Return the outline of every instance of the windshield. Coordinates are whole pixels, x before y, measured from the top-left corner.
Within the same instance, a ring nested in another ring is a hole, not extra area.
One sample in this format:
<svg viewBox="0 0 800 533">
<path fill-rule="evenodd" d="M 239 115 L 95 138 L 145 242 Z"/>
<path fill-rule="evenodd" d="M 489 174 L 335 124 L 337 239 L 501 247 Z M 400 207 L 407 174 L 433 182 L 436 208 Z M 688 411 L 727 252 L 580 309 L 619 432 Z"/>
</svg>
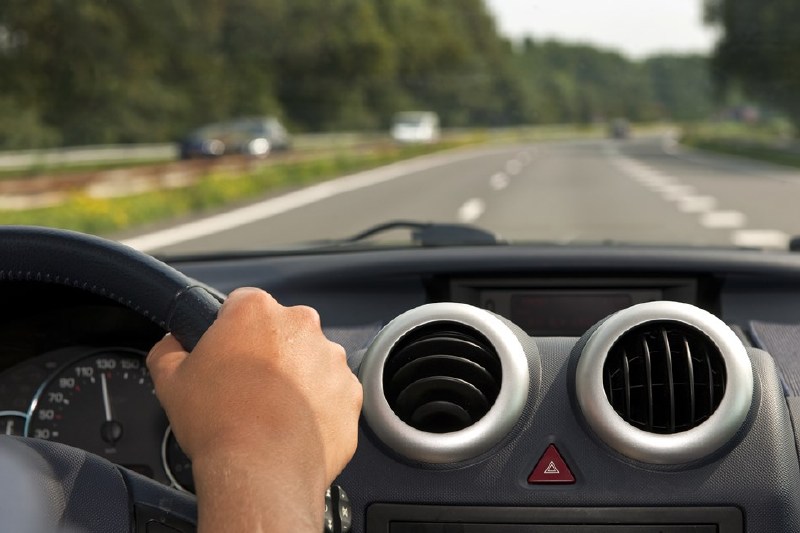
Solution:
<svg viewBox="0 0 800 533">
<path fill-rule="evenodd" d="M 791 0 L 535 0 L 177 0 L 99 1 L 7 0 L 0 5 L 0 223 L 45 225 L 95 233 L 162 255 L 205 254 L 317 246 L 358 236 L 363 245 L 465 244 L 456 225 L 472 225 L 506 243 L 689 245 L 786 249 L 800 228 L 796 205 L 800 199 L 800 144 L 795 137 L 800 115 L 798 4 Z M 407 229 L 430 223 L 451 225 L 416 242 Z"/>
</svg>

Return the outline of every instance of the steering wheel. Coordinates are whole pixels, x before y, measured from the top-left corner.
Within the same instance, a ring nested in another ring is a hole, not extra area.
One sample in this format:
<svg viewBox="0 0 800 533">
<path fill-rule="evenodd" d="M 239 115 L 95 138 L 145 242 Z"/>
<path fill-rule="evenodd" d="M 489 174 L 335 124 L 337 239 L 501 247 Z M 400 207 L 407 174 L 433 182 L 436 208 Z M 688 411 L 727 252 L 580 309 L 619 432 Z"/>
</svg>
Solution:
<svg viewBox="0 0 800 533">
<path fill-rule="evenodd" d="M 0 437 L 0 521 L 3 530 L 19 533 L 39 533 L 48 531 L 91 533 L 171 533 L 193 530 L 196 519 L 196 504 L 194 498 L 118 466 L 90 453 L 65 445 L 42 440 L 14 437 Z M 223 297 L 152 257 L 115 242 L 70 231 L 30 227 L 0 227 L 0 281 L 30 281 L 68 286 L 109 298 L 148 318 L 173 335 L 190 352 L 215 319 Z"/>
</svg>

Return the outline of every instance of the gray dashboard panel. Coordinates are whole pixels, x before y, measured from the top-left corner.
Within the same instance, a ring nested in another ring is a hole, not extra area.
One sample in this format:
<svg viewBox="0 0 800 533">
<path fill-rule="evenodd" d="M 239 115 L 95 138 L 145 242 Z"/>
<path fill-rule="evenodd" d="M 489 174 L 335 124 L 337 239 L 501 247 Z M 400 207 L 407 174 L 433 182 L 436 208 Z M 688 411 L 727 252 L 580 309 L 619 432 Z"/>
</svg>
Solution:
<svg viewBox="0 0 800 533">
<path fill-rule="evenodd" d="M 547 507 L 701 506 L 734 505 L 743 508 L 747 531 L 797 531 L 800 527 L 800 473 L 792 429 L 780 384 L 771 358 L 762 351 L 749 350 L 758 382 L 756 397 L 749 421 L 734 440 L 735 445 L 700 463 L 682 467 L 655 467 L 636 463 L 620 456 L 603 445 L 583 423 L 570 391 L 568 366 L 576 340 L 564 338 L 537 339 L 542 362 L 543 375 L 539 398 L 530 398 L 514 436 L 475 462 L 456 465 L 446 468 L 408 463 L 384 449 L 362 422 L 358 451 L 354 459 L 337 481 L 349 494 L 354 507 L 354 532 L 362 532 L 366 509 L 371 502 L 420 504 Z M 574 485 L 536 486 L 527 484 L 527 477 L 549 443 L 555 443 L 577 479 Z"/>
</svg>

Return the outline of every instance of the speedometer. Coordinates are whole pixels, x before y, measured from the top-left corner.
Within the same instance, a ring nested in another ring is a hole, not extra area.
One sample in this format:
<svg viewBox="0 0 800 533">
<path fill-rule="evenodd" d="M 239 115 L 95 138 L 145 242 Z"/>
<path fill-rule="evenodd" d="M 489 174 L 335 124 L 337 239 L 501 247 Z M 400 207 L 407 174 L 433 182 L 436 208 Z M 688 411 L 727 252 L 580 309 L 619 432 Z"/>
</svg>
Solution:
<svg viewBox="0 0 800 533">
<path fill-rule="evenodd" d="M 124 349 L 96 351 L 68 364 L 60 369 L 39 389 L 30 409 L 26 430 L 26 436 L 64 443 L 101 456 L 113 462 L 165 483 L 169 483 L 161 461 L 161 441 L 168 424 L 166 416 L 155 395 L 154 387 L 141 352 Z"/>
</svg>

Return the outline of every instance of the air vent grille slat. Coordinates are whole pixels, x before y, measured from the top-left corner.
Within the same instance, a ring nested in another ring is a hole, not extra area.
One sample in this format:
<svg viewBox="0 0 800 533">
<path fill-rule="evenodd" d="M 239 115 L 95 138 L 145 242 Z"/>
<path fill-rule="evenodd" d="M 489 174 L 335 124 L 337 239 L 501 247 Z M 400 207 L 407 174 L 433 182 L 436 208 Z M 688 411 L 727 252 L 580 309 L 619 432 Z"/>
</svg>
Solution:
<svg viewBox="0 0 800 533">
<path fill-rule="evenodd" d="M 667 392 L 669 400 L 669 433 L 674 433 L 676 428 L 675 417 L 675 387 L 672 357 L 672 352 L 668 336 L 666 329 L 661 328 L 661 335 L 664 345 L 664 359 L 667 375 Z"/>
<path fill-rule="evenodd" d="M 606 396 L 617 413 L 631 425 L 653 433 L 670 434 L 688 430 L 707 420 L 719 405 L 724 394 L 725 364 L 719 350 L 709 338 L 694 327 L 679 322 L 657 321 L 638 326 L 628 331 L 619 338 L 608 353 L 603 371 Z"/>
<path fill-rule="evenodd" d="M 461 430 L 475 423 L 485 415 L 494 403 L 499 393 L 502 377 L 500 360 L 492 344 L 481 334 L 472 328 L 458 323 L 441 321 L 420 327 L 399 338 L 387 359 L 383 377 L 385 397 L 394 413 L 407 424 L 419 430 L 434 433 L 446 433 Z"/>
<path fill-rule="evenodd" d="M 712 405 L 715 403 L 715 396 L 714 394 L 715 390 L 714 375 L 712 370 L 712 366 L 711 359 L 707 351 L 708 350 L 704 350 L 704 357 L 706 362 L 707 370 L 707 377 L 709 393 L 709 404 Z"/>
<path fill-rule="evenodd" d="M 623 352 L 623 372 L 625 392 L 625 409 L 626 417 L 629 418 L 631 417 L 631 397 L 630 374 L 629 360 L 627 354 L 628 353 Z"/>
<path fill-rule="evenodd" d="M 646 399 L 648 408 L 647 423 L 646 428 L 651 431 L 653 427 L 653 394 L 652 371 L 652 364 L 649 346 L 645 337 L 642 341 L 643 347 L 643 352 L 645 359 L 645 368 L 647 392 L 647 397 Z"/>
<path fill-rule="evenodd" d="M 688 374 L 688 387 L 690 402 L 690 420 L 695 420 L 696 416 L 695 384 L 694 377 L 694 363 L 690 346 L 688 340 L 684 336 L 684 349 L 686 361 L 686 366 Z"/>
</svg>

